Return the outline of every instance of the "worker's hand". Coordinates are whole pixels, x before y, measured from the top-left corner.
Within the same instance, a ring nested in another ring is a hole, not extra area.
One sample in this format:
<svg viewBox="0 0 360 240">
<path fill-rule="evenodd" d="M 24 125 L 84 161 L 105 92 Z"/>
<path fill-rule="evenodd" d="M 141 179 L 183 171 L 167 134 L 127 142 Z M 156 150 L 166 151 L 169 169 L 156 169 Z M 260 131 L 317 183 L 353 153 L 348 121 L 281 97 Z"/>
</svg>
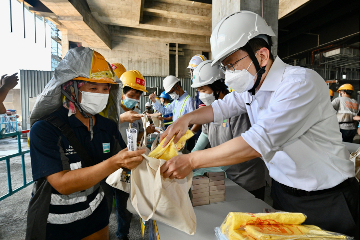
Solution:
<svg viewBox="0 0 360 240">
<path fill-rule="evenodd" d="M 168 178 L 172 179 L 176 178 L 177 179 L 182 179 L 186 177 L 193 169 L 190 158 L 191 160 L 190 154 L 182 154 L 184 155 L 179 155 L 174 157 L 167 161 L 162 165 L 160 170 L 164 178 Z"/>
<path fill-rule="evenodd" d="M 164 116 L 163 118 L 161 115 L 157 117 L 160 121 L 164 120 Z"/>
<path fill-rule="evenodd" d="M 14 88 L 18 83 L 19 80 L 17 74 L 19 73 L 16 73 L 10 76 L 7 76 L 6 74 L 1 77 L 1 84 L 2 88 L 5 88 L 9 90 Z"/>
<path fill-rule="evenodd" d="M 146 149 L 139 150 L 135 151 L 128 151 L 128 149 L 126 148 L 119 152 L 111 158 L 110 158 L 112 162 L 116 167 L 117 169 L 121 168 L 132 169 L 136 167 L 142 162 L 143 158 L 143 157 L 140 155 L 145 153 Z"/>
<path fill-rule="evenodd" d="M 156 96 L 157 98 L 156 92 L 156 90 L 154 93 L 149 95 L 149 99 L 154 103 L 156 102 Z"/>
<path fill-rule="evenodd" d="M 120 115 L 120 119 L 121 123 L 126 122 L 132 123 L 137 120 L 140 120 L 143 115 L 141 114 L 136 113 L 138 112 L 132 111 L 131 110 L 126 112 L 125 112 Z"/>
<path fill-rule="evenodd" d="M 190 121 L 187 117 L 187 115 L 183 115 L 183 116 L 177 119 L 174 123 L 169 126 L 163 134 L 161 134 L 160 141 L 161 142 L 165 137 L 165 140 L 163 146 L 164 148 L 172 138 L 175 134 L 176 136 L 174 139 L 174 143 L 177 143 L 183 135 L 187 132 Z"/>
<path fill-rule="evenodd" d="M 146 133 L 149 134 L 156 132 L 155 131 L 155 126 L 152 124 L 150 124 L 146 129 Z"/>
<path fill-rule="evenodd" d="M 354 115 L 353 120 L 358 121 L 360 121 L 360 116 L 355 116 Z"/>
</svg>

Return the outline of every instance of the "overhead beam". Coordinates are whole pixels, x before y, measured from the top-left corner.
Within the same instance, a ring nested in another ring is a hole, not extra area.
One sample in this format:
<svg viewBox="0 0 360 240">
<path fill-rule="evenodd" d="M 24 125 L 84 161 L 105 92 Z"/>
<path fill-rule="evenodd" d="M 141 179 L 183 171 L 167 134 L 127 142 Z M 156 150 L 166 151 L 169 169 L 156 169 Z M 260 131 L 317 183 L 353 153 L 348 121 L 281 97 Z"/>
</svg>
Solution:
<svg viewBox="0 0 360 240">
<path fill-rule="evenodd" d="M 319 19 L 311 24 L 306 25 L 298 29 L 297 30 L 285 35 L 284 37 L 279 38 L 279 44 L 283 43 L 296 37 L 301 34 L 303 34 L 327 23 L 348 13 L 349 9 L 348 10 L 348 5 L 343 5 L 333 11 L 329 12 L 328 13 L 328 17 Z M 359 3 L 357 0 L 353 7 L 357 8 L 359 7 Z"/>
<path fill-rule="evenodd" d="M 111 37 L 107 26 L 103 24 L 98 21 L 93 17 L 89 8 L 87 4 L 86 0 L 41 0 L 42 3 L 55 14 L 58 16 L 58 21 L 62 24 L 68 29 L 76 34 L 85 42 L 89 45 L 93 47 L 103 48 L 107 48 L 111 49 Z"/>
<path fill-rule="evenodd" d="M 206 14 L 211 11 L 211 4 L 196 3 L 192 4 L 192 1 L 178 0 L 159 0 L 155 1 L 147 0 L 142 8 L 142 0 L 115 0 L 109 1 L 91 0 L 87 0 L 93 16 L 99 21 L 105 24 L 153 30 L 178 33 L 211 36 L 211 22 Z M 197 12 L 202 14 L 200 16 L 194 15 Z M 172 7 L 170 3 L 175 4 L 176 7 Z M 148 8 L 148 6 L 153 6 L 153 8 Z"/>
<path fill-rule="evenodd" d="M 208 36 L 195 35 L 189 34 L 175 33 L 143 29 L 133 28 L 127 27 L 113 26 L 109 26 L 110 32 L 113 37 L 124 37 L 138 39 L 148 41 L 155 41 L 159 42 L 172 43 L 186 44 L 197 45 L 209 49 L 210 47 L 210 40 Z"/>
<path fill-rule="evenodd" d="M 146 1 L 144 8 L 144 12 L 148 13 L 152 13 L 157 15 L 157 16 L 176 19 L 191 21 L 195 21 L 207 23 L 211 24 L 211 12 L 212 14 L 211 8 L 196 7 L 192 5 L 185 5 L 180 2 L 176 1 L 169 3 L 170 2 L 165 2 L 161 1 Z"/>
</svg>

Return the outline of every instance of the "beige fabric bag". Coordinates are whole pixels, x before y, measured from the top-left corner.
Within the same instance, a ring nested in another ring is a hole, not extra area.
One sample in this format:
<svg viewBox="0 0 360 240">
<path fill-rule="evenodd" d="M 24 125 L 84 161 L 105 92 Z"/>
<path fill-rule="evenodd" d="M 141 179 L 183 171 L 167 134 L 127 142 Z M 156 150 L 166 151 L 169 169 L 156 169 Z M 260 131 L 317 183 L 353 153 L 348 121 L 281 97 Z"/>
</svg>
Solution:
<svg viewBox="0 0 360 240">
<path fill-rule="evenodd" d="M 152 158 L 144 154 L 145 160 L 136 168 L 132 170 L 131 177 L 131 188 L 130 199 L 133 206 L 141 218 L 146 221 L 150 219 L 162 222 L 186 233 L 192 235 L 196 232 L 196 218 L 188 193 L 192 183 L 192 173 L 183 179 L 164 179 L 160 173 L 160 168 L 166 161 L 164 160 Z"/>
<path fill-rule="evenodd" d="M 355 166 L 355 176 L 359 183 L 360 179 L 360 148 L 358 148 L 356 152 L 351 153 L 350 158 L 351 161 L 354 162 Z"/>
<path fill-rule="evenodd" d="M 150 157 L 148 157 L 150 151 L 148 148 L 146 152 L 143 156 L 145 158 L 139 166 L 131 170 L 130 186 L 130 199 L 133 206 L 138 214 L 143 220 L 147 221 L 151 219 L 162 222 L 188 234 L 193 235 L 196 230 L 196 217 L 188 193 L 192 183 L 192 172 L 185 179 L 164 179 L 160 173 L 160 167 L 167 161 Z M 127 185 L 121 181 L 121 175 L 122 169 L 119 169 L 108 177 L 106 181 L 108 184 L 123 191 L 128 190 Z M 141 141 L 143 147 L 146 146 L 146 131 Z M 156 147 L 157 137 L 151 147 L 151 151 Z M 143 119 L 144 126 L 146 120 Z"/>
</svg>

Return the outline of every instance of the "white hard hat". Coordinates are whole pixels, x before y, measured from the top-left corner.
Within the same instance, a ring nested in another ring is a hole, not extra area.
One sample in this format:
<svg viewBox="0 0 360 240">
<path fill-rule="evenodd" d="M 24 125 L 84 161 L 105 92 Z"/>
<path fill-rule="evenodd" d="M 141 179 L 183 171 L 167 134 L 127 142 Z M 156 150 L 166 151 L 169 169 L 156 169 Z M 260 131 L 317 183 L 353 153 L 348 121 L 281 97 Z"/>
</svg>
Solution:
<svg viewBox="0 0 360 240">
<path fill-rule="evenodd" d="M 152 105 L 148 102 L 146 102 L 145 107 L 150 107 Z"/>
<path fill-rule="evenodd" d="M 270 26 L 268 26 L 264 19 L 257 14 L 249 11 L 241 11 L 231 14 L 224 18 L 217 24 L 212 33 L 210 40 L 212 54 L 214 58 L 212 65 L 217 64 L 228 56 L 242 47 L 251 39 L 256 37 L 256 36 L 263 38 L 263 36 L 257 36 L 259 35 L 264 34 L 270 36 L 275 36 L 275 34 Z"/>
<path fill-rule="evenodd" d="M 166 77 L 163 81 L 163 86 L 165 90 L 166 93 L 168 93 L 178 81 L 179 83 L 180 81 L 177 77 L 170 75 Z"/>
<path fill-rule="evenodd" d="M 225 76 L 223 72 L 220 68 L 219 64 L 217 64 L 213 66 L 211 66 L 212 60 L 206 60 L 198 65 L 194 70 L 193 75 L 193 84 L 190 86 L 193 88 L 209 85 L 220 79 L 225 79 Z"/>
<path fill-rule="evenodd" d="M 194 69 L 202 62 L 207 60 L 207 59 L 204 55 L 198 54 L 196 55 L 194 55 L 189 62 L 189 64 L 187 68 Z"/>
</svg>

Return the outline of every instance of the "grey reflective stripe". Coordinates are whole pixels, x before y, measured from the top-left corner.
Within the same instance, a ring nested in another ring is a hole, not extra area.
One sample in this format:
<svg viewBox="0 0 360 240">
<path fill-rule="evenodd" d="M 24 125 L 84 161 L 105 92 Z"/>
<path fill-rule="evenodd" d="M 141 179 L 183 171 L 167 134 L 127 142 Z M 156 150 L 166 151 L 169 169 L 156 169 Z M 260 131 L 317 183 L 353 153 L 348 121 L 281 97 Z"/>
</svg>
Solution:
<svg viewBox="0 0 360 240">
<path fill-rule="evenodd" d="M 104 197 L 104 193 L 102 189 L 101 189 L 93 201 L 91 201 L 88 208 L 84 210 L 76 212 L 65 214 L 59 214 L 49 213 L 48 217 L 47 222 L 53 224 L 68 224 L 74 222 L 78 220 L 84 219 L 92 214 L 100 204 Z"/>
<path fill-rule="evenodd" d="M 187 101 L 190 97 L 190 95 L 188 95 L 185 99 L 183 103 L 178 117 L 180 118 L 183 114 L 183 111 Z M 174 112 L 175 114 L 176 107 L 176 103 L 178 102 L 175 102 L 175 108 Z"/>
<path fill-rule="evenodd" d="M 85 202 L 88 196 L 98 189 L 100 184 L 99 183 L 94 186 L 89 188 L 84 191 L 81 191 L 73 193 L 68 195 L 56 194 L 51 193 L 51 199 L 50 204 L 53 205 L 72 205 L 81 202 Z"/>
</svg>

